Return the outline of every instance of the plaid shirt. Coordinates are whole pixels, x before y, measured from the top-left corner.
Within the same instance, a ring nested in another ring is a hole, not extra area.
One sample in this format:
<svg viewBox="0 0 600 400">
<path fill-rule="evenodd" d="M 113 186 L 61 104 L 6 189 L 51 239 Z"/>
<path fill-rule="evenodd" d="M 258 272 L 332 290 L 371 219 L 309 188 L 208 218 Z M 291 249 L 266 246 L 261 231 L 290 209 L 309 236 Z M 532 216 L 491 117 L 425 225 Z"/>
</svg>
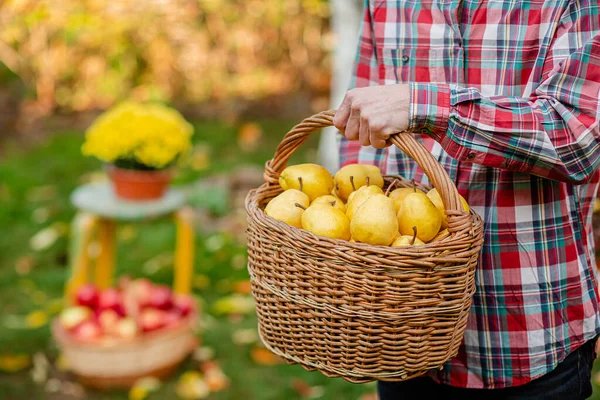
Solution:
<svg viewBox="0 0 600 400">
<path fill-rule="evenodd" d="M 464 197 L 485 220 L 485 240 L 476 277 L 477 288 L 459 356 L 431 375 L 441 383 L 470 388 L 501 388 L 524 384 L 551 371 L 571 352 L 600 333 L 592 229 L 592 206 L 598 189 L 600 156 L 600 11 L 597 0 L 404 0 L 393 1 L 367 0 L 352 87 L 410 82 L 411 98 L 409 130 L 420 140 L 446 169 Z M 376 164 L 387 173 L 427 181 L 419 167 L 395 148 L 379 150 L 341 139 L 341 165 L 358 162 Z"/>
</svg>

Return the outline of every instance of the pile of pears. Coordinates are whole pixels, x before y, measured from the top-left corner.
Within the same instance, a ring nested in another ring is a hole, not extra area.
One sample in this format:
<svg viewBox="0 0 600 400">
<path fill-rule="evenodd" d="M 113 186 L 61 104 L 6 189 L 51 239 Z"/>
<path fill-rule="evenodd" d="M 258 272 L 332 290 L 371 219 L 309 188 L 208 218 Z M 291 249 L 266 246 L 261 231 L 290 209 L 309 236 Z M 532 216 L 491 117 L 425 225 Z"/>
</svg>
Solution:
<svg viewBox="0 0 600 400">
<path fill-rule="evenodd" d="M 291 226 L 307 230 L 317 235 L 354 242 L 396 247 L 403 246 L 420 246 L 447 236 L 447 219 L 442 200 L 435 188 L 426 193 L 416 188 L 399 188 L 383 193 L 384 181 L 378 166 L 356 164 L 346 165 L 333 176 L 322 166 L 315 164 L 300 164 L 287 167 L 280 175 L 279 184 L 284 191 L 269 201 L 265 209 L 266 214 Z M 462 205 L 468 213 L 470 207 L 461 195 Z"/>
</svg>

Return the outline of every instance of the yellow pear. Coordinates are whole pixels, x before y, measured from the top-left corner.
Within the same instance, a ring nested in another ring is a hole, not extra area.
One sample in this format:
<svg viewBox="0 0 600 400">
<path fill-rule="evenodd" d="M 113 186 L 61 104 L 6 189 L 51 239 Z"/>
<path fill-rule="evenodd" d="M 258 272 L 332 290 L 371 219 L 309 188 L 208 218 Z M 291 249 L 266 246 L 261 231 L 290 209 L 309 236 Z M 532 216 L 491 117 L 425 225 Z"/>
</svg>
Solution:
<svg viewBox="0 0 600 400">
<path fill-rule="evenodd" d="M 299 164 L 285 168 L 279 178 L 279 183 L 283 190 L 294 189 L 299 190 L 307 194 L 311 201 L 321 196 L 330 194 L 334 186 L 331 174 L 322 166 L 315 164 Z"/>
<path fill-rule="evenodd" d="M 350 242 L 357 242 L 354 240 L 355 239 L 351 237 L 349 241 Z"/>
<path fill-rule="evenodd" d="M 335 239 L 349 240 L 351 236 L 350 233 L 350 223 L 347 217 L 343 212 L 329 204 L 320 203 L 322 204 L 314 204 L 307 208 L 302 215 L 301 220 L 303 228 L 316 234 L 317 235 L 324 236 Z"/>
<path fill-rule="evenodd" d="M 366 172 L 362 166 L 358 164 L 352 164 L 344 166 L 334 174 L 334 186 L 337 194 L 343 201 L 347 201 L 351 193 L 366 183 Z"/>
<path fill-rule="evenodd" d="M 343 212 L 347 211 L 346 210 L 346 207 L 342 201 L 338 198 L 332 195 L 325 195 L 317 198 L 311 202 L 311 206 L 317 204 L 328 204 L 328 205 L 336 208 Z"/>
<path fill-rule="evenodd" d="M 384 182 L 380 169 L 376 166 L 372 165 L 364 165 L 363 167 L 365 168 L 367 177 L 369 178 L 368 180 L 368 184 L 377 186 L 381 188 L 383 188 Z"/>
<path fill-rule="evenodd" d="M 442 219 L 438 210 L 428 196 L 422 193 L 410 193 L 404 199 L 397 214 L 399 227 L 399 232 L 403 235 L 412 235 L 414 225 L 417 229 L 417 237 L 424 242 L 428 242 L 436 236 L 440 229 Z"/>
<path fill-rule="evenodd" d="M 361 187 L 350 195 L 346 208 L 346 214 L 350 220 L 352 219 L 354 214 L 359 207 L 371 196 L 375 194 L 384 194 L 381 188 L 377 186 L 373 185 L 368 186 L 363 186 Z"/>
<path fill-rule="evenodd" d="M 393 190 L 389 195 L 389 197 L 393 200 L 395 205 L 396 211 L 398 211 L 400 207 L 400 205 L 404 199 L 408 194 L 416 192 L 425 194 L 424 192 L 418 189 L 414 188 L 400 188 Z"/>
<path fill-rule="evenodd" d="M 432 188 L 427 194 L 427 195 L 439 211 L 442 217 L 442 223 L 441 228 L 444 229 L 448 226 L 447 222 L 447 218 L 444 207 L 443 202 L 439 193 L 436 188 Z M 469 212 L 469 206 L 465 199 L 460 195 L 459 196 L 462 204 L 466 212 Z"/>
<path fill-rule="evenodd" d="M 448 237 L 450 234 L 447 228 L 442 230 L 430 241 L 430 243 L 439 241 L 444 239 Z"/>
<path fill-rule="evenodd" d="M 412 227 L 414 232 L 413 236 L 406 235 L 402 235 L 396 238 L 392 244 L 391 245 L 392 247 L 411 246 L 420 246 L 425 244 L 424 242 L 420 240 L 417 236 L 417 231 L 416 227 Z"/>
<path fill-rule="evenodd" d="M 383 194 L 374 194 L 365 200 L 361 206 L 356 210 L 350 223 L 351 236 L 357 241 L 374 245 L 390 245 L 398 233 L 398 222 L 396 218 L 394 206 L 392 200 Z"/>
<path fill-rule="evenodd" d="M 302 227 L 301 218 L 304 211 L 309 205 L 310 201 L 308 195 L 295 189 L 291 189 L 283 192 L 271 200 L 270 200 L 265 209 L 265 213 L 271 217 L 286 223 L 289 225 L 300 228 Z M 302 207 L 298 207 L 296 204 L 300 205 Z"/>
</svg>

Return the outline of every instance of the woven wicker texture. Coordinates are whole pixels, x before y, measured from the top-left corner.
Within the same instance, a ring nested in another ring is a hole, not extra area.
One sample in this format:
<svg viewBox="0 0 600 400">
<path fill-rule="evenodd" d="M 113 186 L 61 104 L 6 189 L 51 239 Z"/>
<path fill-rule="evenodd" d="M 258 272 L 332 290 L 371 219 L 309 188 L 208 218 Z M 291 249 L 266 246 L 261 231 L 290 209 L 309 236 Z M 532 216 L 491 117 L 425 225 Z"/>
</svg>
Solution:
<svg viewBox="0 0 600 400">
<path fill-rule="evenodd" d="M 312 132 L 332 124 L 335 111 L 326 111 L 304 120 L 286 135 L 265 168 L 265 184 L 249 193 L 246 199 L 249 226 L 248 231 L 249 271 L 258 314 L 260 336 L 267 347 L 290 363 L 297 363 L 309 370 L 318 370 L 327 376 L 340 377 L 353 382 L 366 382 L 374 380 L 400 381 L 424 374 L 427 370 L 438 368 L 457 353 L 464 331 L 474 289 L 474 273 L 483 239 L 483 221 L 474 211 L 466 213 L 462 208 L 456 188 L 442 167 L 412 135 L 400 134 L 393 137 L 392 142 L 418 163 L 440 193 L 447 211 L 450 235 L 418 247 L 393 248 L 331 239 L 317 236 L 308 231 L 295 228 L 267 216 L 263 210 L 268 201 L 282 191 L 277 181 L 289 158 Z M 400 177 L 386 177 L 386 186 L 398 178 L 397 186 L 410 187 L 411 183 Z"/>
<path fill-rule="evenodd" d="M 52 329 L 53 335 L 65 357 L 68 361 L 72 370 L 75 374 L 91 380 L 95 378 L 108 382 L 112 380 L 116 383 L 129 377 L 136 377 L 148 375 L 158 370 L 177 364 L 190 354 L 196 345 L 197 340 L 194 334 L 192 319 L 187 319 L 172 328 L 149 333 L 134 340 L 126 341 L 118 341 L 100 344 L 96 343 L 84 343 L 75 341 L 66 333 L 57 320 L 53 322 Z"/>
</svg>

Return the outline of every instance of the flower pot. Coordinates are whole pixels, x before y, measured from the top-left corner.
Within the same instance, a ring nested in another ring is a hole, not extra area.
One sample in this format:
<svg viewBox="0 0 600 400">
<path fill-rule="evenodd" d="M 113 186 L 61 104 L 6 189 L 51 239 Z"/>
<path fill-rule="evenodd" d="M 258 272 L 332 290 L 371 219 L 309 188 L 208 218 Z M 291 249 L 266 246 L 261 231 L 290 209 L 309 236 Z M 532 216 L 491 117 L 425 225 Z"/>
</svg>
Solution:
<svg viewBox="0 0 600 400">
<path fill-rule="evenodd" d="M 108 174 L 113 184 L 116 195 L 122 199 L 139 201 L 159 199 L 163 196 L 169 185 L 172 178 L 172 170 L 149 171 L 125 169 L 119 168 L 112 165 L 107 168 Z"/>
</svg>

